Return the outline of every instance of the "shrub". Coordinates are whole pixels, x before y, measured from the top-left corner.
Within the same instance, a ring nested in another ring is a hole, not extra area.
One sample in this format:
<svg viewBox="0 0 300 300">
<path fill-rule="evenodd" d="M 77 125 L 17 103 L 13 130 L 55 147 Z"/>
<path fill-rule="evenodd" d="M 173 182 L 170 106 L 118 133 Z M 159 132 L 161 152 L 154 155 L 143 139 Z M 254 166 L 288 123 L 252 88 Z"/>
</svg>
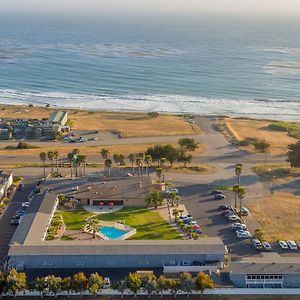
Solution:
<svg viewBox="0 0 300 300">
<path fill-rule="evenodd" d="M 159 113 L 157 112 L 148 112 L 148 116 L 153 117 L 158 117 L 159 115 Z"/>
<path fill-rule="evenodd" d="M 35 149 L 40 148 L 34 145 L 29 144 L 24 142 L 19 142 L 19 143 L 16 148 L 17 149 Z"/>
</svg>

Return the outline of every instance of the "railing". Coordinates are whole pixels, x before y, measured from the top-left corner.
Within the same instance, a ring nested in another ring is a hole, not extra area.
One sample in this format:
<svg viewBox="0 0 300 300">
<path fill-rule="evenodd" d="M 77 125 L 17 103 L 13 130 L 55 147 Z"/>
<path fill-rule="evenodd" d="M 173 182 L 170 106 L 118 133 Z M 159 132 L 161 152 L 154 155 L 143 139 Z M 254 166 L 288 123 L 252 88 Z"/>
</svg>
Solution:
<svg viewBox="0 0 300 300">
<path fill-rule="evenodd" d="M 220 267 L 217 265 L 212 265 L 206 266 L 208 265 L 200 266 L 193 266 L 195 265 L 186 266 L 188 265 L 184 266 L 180 265 L 179 267 L 178 265 L 172 266 L 164 265 L 163 269 L 164 273 L 171 273 L 190 272 L 203 272 L 207 271 L 211 272 L 215 271 Z"/>
</svg>

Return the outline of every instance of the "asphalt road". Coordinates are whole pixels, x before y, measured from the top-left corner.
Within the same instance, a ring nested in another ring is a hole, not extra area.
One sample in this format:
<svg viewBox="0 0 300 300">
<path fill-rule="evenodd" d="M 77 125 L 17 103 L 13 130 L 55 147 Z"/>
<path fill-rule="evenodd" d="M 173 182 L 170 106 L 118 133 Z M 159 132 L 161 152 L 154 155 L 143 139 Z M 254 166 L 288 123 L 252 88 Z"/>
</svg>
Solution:
<svg viewBox="0 0 300 300">
<path fill-rule="evenodd" d="M 22 208 L 22 202 L 26 201 L 30 193 L 34 188 L 38 179 L 31 177 L 27 177 L 29 178 L 25 178 L 23 182 L 25 186 L 23 191 L 15 191 L 15 192 L 7 208 L 4 213 L 0 218 L 0 261 L 7 256 L 10 241 L 17 227 L 18 226 L 10 225 L 11 220 L 17 210 Z"/>
</svg>

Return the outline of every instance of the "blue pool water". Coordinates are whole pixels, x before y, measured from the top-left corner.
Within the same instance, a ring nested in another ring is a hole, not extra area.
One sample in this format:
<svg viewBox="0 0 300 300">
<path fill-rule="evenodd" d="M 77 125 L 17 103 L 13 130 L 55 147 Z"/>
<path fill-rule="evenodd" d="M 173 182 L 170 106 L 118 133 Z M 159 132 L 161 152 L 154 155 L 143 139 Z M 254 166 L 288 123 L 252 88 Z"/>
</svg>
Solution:
<svg viewBox="0 0 300 300">
<path fill-rule="evenodd" d="M 115 228 L 113 227 L 101 227 L 100 229 L 99 227 L 99 232 L 100 232 L 106 236 L 110 239 L 115 240 L 113 239 L 117 239 L 125 234 L 126 232 Z"/>
</svg>

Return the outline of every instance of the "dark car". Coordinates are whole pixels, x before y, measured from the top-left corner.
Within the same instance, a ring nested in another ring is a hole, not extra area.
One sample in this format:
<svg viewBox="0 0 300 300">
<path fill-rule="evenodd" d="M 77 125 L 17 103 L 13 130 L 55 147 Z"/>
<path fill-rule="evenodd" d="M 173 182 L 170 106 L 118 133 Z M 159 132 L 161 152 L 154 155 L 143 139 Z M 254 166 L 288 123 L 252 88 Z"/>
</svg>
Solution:
<svg viewBox="0 0 300 300">
<path fill-rule="evenodd" d="M 218 209 L 221 211 L 228 210 L 230 209 L 230 206 L 226 205 L 220 205 Z"/>
<path fill-rule="evenodd" d="M 21 182 L 18 188 L 19 191 L 23 191 L 24 189 L 24 184 L 22 183 Z"/>
<path fill-rule="evenodd" d="M 19 219 L 13 219 L 10 221 L 10 225 L 19 225 L 20 221 Z"/>
<path fill-rule="evenodd" d="M 225 195 L 221 194 L 215 194 L 214 196 L 214 200 L 218 200 L 225 199 Z"/>
<path fill-rule="evenodd" d="M 43 193 L 42 192 L 40 188 L 36 188 L 34 191 L 34 193 L 39 194 Z"/>
<path fill-rule="evenodd" d="M 212 195 L 222 194 L 222 190 L 213 190 L 209 193 Z"/>
</svg>

